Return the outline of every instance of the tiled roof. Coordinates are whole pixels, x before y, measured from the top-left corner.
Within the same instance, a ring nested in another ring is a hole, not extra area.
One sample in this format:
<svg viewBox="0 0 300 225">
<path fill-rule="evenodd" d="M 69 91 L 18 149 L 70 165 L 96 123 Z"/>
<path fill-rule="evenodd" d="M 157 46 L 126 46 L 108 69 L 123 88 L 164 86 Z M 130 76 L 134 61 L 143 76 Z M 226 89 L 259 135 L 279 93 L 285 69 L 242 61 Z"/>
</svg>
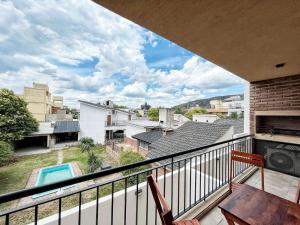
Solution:
<svg viewBox="0 0 300 225">
<path fill-rule="evenodd" d="M 56 121 L 54 126 L 54 130 L 53 133 L 63 133 L 74 132 L 78 132 L 80 131 L 79 122 L 80 121 Z"/>
<path fill-rule="evenodd" d="M 173 131 L 173 132 L 162 137 L 150 145 L 148 157 L 150 158 L 154 158 L 184 151 L 196 148 L 201 147 L 215 143 L 230 129 L 231 125 L 222 125 L 211 123 L 205 123 L 195 122 L 189 121 L 191 122 L 187 122 L 177 129 Z"/>
<path fill-rule="evenodd" d="M 234 134 L 239 134 L 244 133 L 244 120 L 242 119 L 219 119 L 214 122 L 214 124 L 225 125 L 229 125 L 233 126 L 234 130 Z"/>
<path fill-rule="evenodd" d="M 150 144 L 156 141 L 162 137 L 163 135 L 163 131 L 148 131 L 150 132 L 145 132 L 134 135 L 131 137 L 145 142 L 146 142 Z"/>
</svg>

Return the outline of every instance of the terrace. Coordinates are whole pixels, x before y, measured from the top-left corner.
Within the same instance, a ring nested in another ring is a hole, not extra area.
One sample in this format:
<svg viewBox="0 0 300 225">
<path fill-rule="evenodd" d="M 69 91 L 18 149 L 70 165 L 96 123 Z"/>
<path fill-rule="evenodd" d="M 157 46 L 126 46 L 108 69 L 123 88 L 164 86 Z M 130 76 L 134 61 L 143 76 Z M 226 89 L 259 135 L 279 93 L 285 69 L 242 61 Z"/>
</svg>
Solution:
<svg viewBox="0 0 300 225">
<path fill-rule="evenodd" d="M 68 225 L 75 224 L 119 225 L 123 224 L 152 225 L 161 223 L 158 215 L 145 177 L 151 173 L 155 176 L 163 194 L 169 203 L 175 219 L 197 218 L 203 224 L 226 224 L 224 217 L 216 207 L 228 194 L 228 183 L 230 159 L 230 151 L 234 149 L 243 152 L 261 154 L 265 160 L 265 191 L 292 201 L 294 199 L 300 174 L 299 162 L 300 148 L 299 130 L 300 106 L 300 60 L 299 56 L 300 42 L 300 17 L 299 13 L 300 3 L 296 1 L 268 1 L 260 2 L 246 1 L 242 3 L 233 2 L 220 5 L 218 1 L 201 1 L 190 3 L 183 1 L 164 1 L 160 2 L 141 0 L 123 4 L 119 1 L 97 0 L 99 4 L 163 36 L 221 66 L 250 82 L 245 97 L 245 124 L 251 128 L 245 132 L 253 134 L 211 145 L 116 168 L 82 176 L 59 182 L 0 196 L 0 204 L 18 200 L 47 191 L 100 178 L 150 165 L 151 168 L 70 192 L 65 192 L 54 197 L 18 207 L 2 210 L 0 214 L 0 224 L 45 224 L 49 225 L 60 224 Z M 260 187 L 256 168 L 244 163 L 236 163 L 234 167 L 234 176 L 236 181 L 244 182 L 255 187 Z M 73 199 L 69 205 L 63 202 L 68 198 Z M 107 195 L 100 196 L 100 191 L 106 190 Z"/>
</svg>

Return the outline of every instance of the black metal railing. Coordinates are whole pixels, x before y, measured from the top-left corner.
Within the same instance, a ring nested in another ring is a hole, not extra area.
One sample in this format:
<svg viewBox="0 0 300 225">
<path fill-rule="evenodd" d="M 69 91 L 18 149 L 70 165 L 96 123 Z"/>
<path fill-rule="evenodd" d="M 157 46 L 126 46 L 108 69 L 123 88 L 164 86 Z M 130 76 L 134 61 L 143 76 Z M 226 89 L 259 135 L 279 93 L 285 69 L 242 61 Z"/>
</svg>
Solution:
<svg viewBox="0 0 300 225">
<path fill-rule="evenodd" d="M 57 224 L 102 225 L 106 224 L 115 225 L 128 224 L 145 225 L 153 225 L 160 224 L 159 219 L 146 178 L 150 174 L 154 175 L 164 195 L 169 203 L 175 218 L 179 217 L 200 203 L 204 201 L 215 192 L 228 183 L 229 177 L 230 153 L 231 149 L 252 153 L 252 139 L 249 135 L 189 150 L 139 162 L 73 178 L 59 182 L 6 194 L 0 196 L 0 205 L 6 203 L 23 199 L 55 189 L 71 186 L 79 186 L 76 190 L 68 191 L 64 193 L 39 200 L 35 200 L 31 203 L 22 205 L 0 212 L 0 224 L 37 224 L 43 220 L 43 224 Z M 237 176 L 250 166 L 244 163 L 235 163 L 233 169 L 233 175 Z M 94 180 L 94 184 L 81 187 L 81 183 Z M 102 180 L 109 175 L 118 176 L 108 181 Z"/>
</svg>

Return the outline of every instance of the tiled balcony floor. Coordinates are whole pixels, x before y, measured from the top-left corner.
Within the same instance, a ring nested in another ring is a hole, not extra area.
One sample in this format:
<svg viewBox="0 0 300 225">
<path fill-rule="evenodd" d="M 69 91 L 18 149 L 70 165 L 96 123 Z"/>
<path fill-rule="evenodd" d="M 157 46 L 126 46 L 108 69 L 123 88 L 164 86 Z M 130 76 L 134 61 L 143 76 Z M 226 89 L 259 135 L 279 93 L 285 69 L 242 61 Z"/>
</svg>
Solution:
<svg viewBox="0 0 300 225">
<path fill-rule="evenodd" d="M 289 200 L 294 201 L 296 194 L 297 187 L 299 178 L 291 176 L 277 172 L 265 169 L 265 191 Z M 201 225 L 228 225 L 223 215 L 218 207 L 216 207 L 211 211 L 200 221 Z M 261 187 L 260 171 L 256 171 L 256 173 L 248 179 L 245 183 L 252 186 L 256 187 L 260 189 Z"/>
</svg>

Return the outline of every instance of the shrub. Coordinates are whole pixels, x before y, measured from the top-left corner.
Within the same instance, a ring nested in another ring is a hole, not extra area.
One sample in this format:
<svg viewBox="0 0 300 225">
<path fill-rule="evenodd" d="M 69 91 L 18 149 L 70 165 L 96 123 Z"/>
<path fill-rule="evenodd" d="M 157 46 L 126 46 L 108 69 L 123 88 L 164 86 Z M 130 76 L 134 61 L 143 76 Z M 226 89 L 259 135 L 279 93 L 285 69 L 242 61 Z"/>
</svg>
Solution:
<svg viewBox="0 0 300 225">
<path fill-rule="evenodd" d="M 89 152 L 90 148 L 94 146 L 94 141 L 93 139 L 88 137 L 83 137 L 85 138 L 81 138 L 80 141 L 79 139 L 81 151 L 84 152 Z"/>
<path fill-rule="evenodd" d="M 123 165 L 131 164 L 137 162 L 145 160 L 144 156 L 139 153 L 140 152 L 122 151 L 120 155 L 120 164 Z M 145 165 L 136 168 L 127 170 L 122 172 L 123 175 L 125 176 L 150 168 L 150 165 Z M 137 179 L 136 176 L 133 176 L 128 179 L 129 184 L 131 185 L 135 184 Z M 145 173 L 139 175 L 139 182 L 142 182 L 146 180 L 146 178 L 147 174 Z"/>
<path fill-rule="evenodd" d="M 0 142 L 0 166 L 2 166 L 8 164 L 11 159 L 13 154 L 12 147 L 11 145 L 5 142 L 1 141 Z"/>
<path fill-rule="evenodd" d="M 91 173 L 96 171 L 96 170 L 102 166 L 102 159 L 99 159 L 92 151 L 88 156 L 88 172 Z"/>
</svg>

